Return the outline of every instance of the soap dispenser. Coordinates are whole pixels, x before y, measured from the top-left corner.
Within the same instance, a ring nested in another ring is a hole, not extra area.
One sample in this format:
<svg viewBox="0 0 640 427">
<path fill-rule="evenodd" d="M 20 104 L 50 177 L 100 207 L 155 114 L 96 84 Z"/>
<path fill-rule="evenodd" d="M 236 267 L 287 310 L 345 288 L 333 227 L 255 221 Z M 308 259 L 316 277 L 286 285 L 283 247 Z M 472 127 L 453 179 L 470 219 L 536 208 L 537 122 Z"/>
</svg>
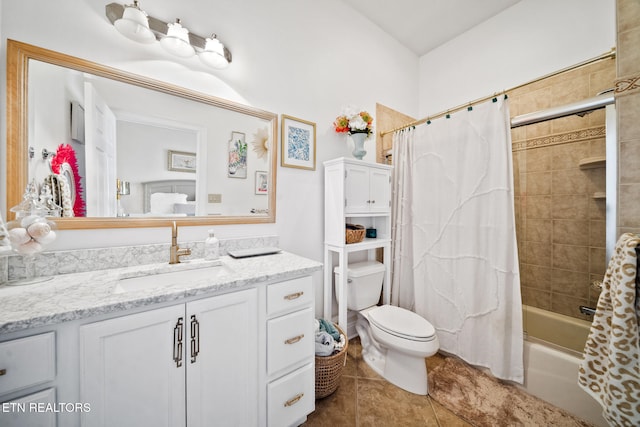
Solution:
<svg viewBox="0 0 640 427">
<path fill-rule="evenodd" d="M 214 230 L 210 229 L 208 232 L 208 237 L 205 241 L 205 260 L 217 260 L 219 257 L 219 238 L 215 237 Z"/>
</svg>

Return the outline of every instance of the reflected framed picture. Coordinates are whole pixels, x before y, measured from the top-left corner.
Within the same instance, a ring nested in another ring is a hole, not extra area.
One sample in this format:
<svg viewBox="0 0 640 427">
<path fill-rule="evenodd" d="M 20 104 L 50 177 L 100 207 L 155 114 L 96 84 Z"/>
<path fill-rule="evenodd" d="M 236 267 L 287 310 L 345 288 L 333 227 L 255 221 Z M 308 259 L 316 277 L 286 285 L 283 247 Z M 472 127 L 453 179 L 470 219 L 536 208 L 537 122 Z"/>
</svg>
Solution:
<svg viewBox="0 0 640 427">
<path fill-rule="evenodd" d="M 188 172 L 195 173 L 196 171 L 196 153 L 178 151 L 168 150 L 168 171 Z"/>
<path fill-rule="evenodd" d="M 307 121 L 286 115 L 282 115 L 281 156 L 281 166 L 301 169 L 312 170 L 316 170 L 316 124 L 312 122 Z"/>
<path fill-rule="evenodd" d="M 228 178 L 247 178 L 247 144 L 245 140 L 245 133 L 233 131 L 228 144 Z"/>
<path fill-rule="evenodd" d="M 255 171 L 255 195 L 268 195 L 268 171 Z"/>
</svg>

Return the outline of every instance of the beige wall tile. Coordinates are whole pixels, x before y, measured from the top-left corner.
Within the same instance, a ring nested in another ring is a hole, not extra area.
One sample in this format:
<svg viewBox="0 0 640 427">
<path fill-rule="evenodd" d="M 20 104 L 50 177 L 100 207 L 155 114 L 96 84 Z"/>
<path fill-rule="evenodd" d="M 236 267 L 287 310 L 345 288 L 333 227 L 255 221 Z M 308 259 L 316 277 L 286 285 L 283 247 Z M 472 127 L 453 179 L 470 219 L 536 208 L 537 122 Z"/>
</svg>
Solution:
<svg viewBox="0 0 640 427">
<path fill-rule="evenodd" d="M 527 242 L 535 242 L 549 244 L 551 241 L 551 229 L 549 226 L 549 220 L 531 219 L 527 219 L 525 228 L 526 230 L 525 238 Z"/>
<path fill-rule="evenodd" d="M 582 219 L 587 217 L 589 196 L 584 195 L 553 195 L 551 206 L 553 219 Z"/>
<path fill-rule="evenodd" d="M 574 143 L 557 145 L 550 147 L 552 151 L 552 170 L 579 169 L 579 163 L 582 159 L 590 157 L 590 141 L 583 141 Z"/>
<path fill-rule="evenodd" d="M 588 182 L 585 178 L 585 175 L 583 171 L 576 169 L 568 169 L 566 170 L 555 170 L 552 174 L 552 180 L 551 191 L 552 195 L 559 195 L 563 194 L 570 195 L 576 195 L 587 194 L 588 186 Z"/>
<path fill-rule="evenodd" d="M 640 121 L 639 117 L 640 107 L 640 94 L 631 95 L 618 97 L 616 101 L 617 105 L 619 136 L 619 141 L 626 141 L 637 140 L 640 136 Z"/>
<path fill-rule="evenodd" d="M 590 79 L 586 69 L 578 71 L 572 75 L 566 74 L 565 78 L 559 77 L 562 80 L 559 85 L 552 90 L 551 105 L 556 106 L 562 105 L 582 100 L 589 97 L 589 87 Z M 583 72 L 586 74 L 577 74 Z"/>
<path fill-rule="evenodd" d="M 585 219 L 583 220 L 553 220 L 552 223 L 553 243 L 569 245 L 576 245 L 585 246 L 589 245 L 589 221 Z"/>
<path fill-rule="evenodd" d="M 590 127 L 590 119 L 589 115 L 581 116 L 573 115 L 550 121 L 551 127 L 551 133 L 555 134 L 567 132 L 572 131 L 579 129 L 585 129 Z"/>
<path fill-rule="evenodd" d="M 589 151 L 589 157 L 606 156 L 606 138 L 599 138 L 595 139 L 589 141 L 590 146 Z"/>
<path fill-rule="evenodd" d="M 599 93 L 606 90 L 613 89 L 616 77 L 616 71 L 614 66 L 609 66 L 604 69 L 592 72 L 589 77 L 589 97 L 595 96 Z"/>
<path fill-rule="evenodd" d="M 618 32 L 624 32 L 634 28 L 638 28 L 640 25 L 640 2 L 636 0 L 617 0 L 617 26 Z"/>
<path fill-rule="evenodd" d="M 593 274 L 602 275 L 606 272 L 607 265 L 606 254 L 606 250 L 603 248 L 598 248 L 592 247 L 589 249 L 590 257 L 590 261 L 589 272 Z"/>
<path fill-rule="evenodd" d="M 619 220 L 618 227 L 640 227 L 640 184 L 620 184 L 619 187 Z"/>
<path fill-rule="evenodd" d="M 565 295 L 553 294 L 551 298 L 551 310 L 557 313 L 566 315 L 587 320 L 591 320 L 592 316 L 582 315 L 579 311 L 579 305 L 588 305 L 588 300 L 583 298 L 578 298 Z"/>
<path fill-rule="evenodd" d="M 605 168 L 594 168 L 579 171 L 583 173 L 586 180 L 587 186 L 587 192 L 590 196 L 597 192 L 606 192 L 606 172 Z"/>
<path fill-rule="evenodd" d="M 538 289 L 527 287 L 523 287 L 521 291 L 523 303 L 530 306 L 536 307 L 547 310 L 551 309 L 551 293 L 548 291 L 543 291 Z"/>
<path fill-rule="evenodd" d="M 626 184 L 635 183 L 640 183 L 640 139 L 636 140 L 620 143 L 620 152 L 619 156 L 620 172 L 620 183 Z"/>
<path fill-rule="evenodd" d="M 526 173 L 526 183 L 525 181 L 527 195 L 547 195 L 551 194 L 551 178 L 552 176 L 550 172 L 536 172 L 532 173 Z"/>
<path fill-rule="evenodd" d="M 527 287 L 543 290 L 551 290 L 551 268 L 549 267 L 540 266 L 528 264 L 523 264 L 521 274 L 521 282 L 522 286 L 529 286 Z"/>
<path fill-rule="evenodd" d="M 606 221 L 606 199 L 594 199 L 590 197 L 588 199 L 588 218 L 594 220 L 599 220 Z"/>
<path fill-rule="evenodd" d="M 576 271 L 581 271 L 585 272 L 589 271 L 589 248 L 585 246 L 564 245 L 558 244 L 553 244 L 553 253 L 552 266 L 557 269 Z"/>
<path fill-rule="evenodd" d="M 531 242 L 526 242 L 526 252 L 525 257 L 528 264 L 540 266 L 547 267 L 551 266 L 551 250 L 550 245 L 545 243 Z"/>
<path fill-rule="evenodd" d="M 589 223 L 589 247 L 597 247 L 604 248 L 606 245 L 606 220 L 590 220 Z"/>
<path fill-rule="evenodd" d="M 640 71 L 640 49 L 637 47 L 640 46 L 640 26 L 636 26 L 635 28 L 622 32 L 618 32 L 617 59 L 618 78 L 634 75 Z"/>
<path fill-rule="evenodd" d="M 552 297 L 557 294 L 564 295 L 568 295 L 580 298 L 588 299 L 589 295 L 589 274 L 586 272 L 579 272 L 553 268 L 551 275 L 551 285 Z"/>
<path fill-rule="evenodd" d="M 551 147 L 542 147 L 538 148 L 525 150 L 525 155 L 520 157 L 524 160 L 525 170 L 521 171 L 526 173 L 548 171 L 551 169 L 551 159 L 552 151 Z"/>
<path fill-rule="evenodd" d="M 550 219 L 552 215 L 551 201 L 552 202 L 551 196 L 526 196 L 524 201 L 522 205 L 525 210 L 525 218 L 530 219 Z"/>
</svg>

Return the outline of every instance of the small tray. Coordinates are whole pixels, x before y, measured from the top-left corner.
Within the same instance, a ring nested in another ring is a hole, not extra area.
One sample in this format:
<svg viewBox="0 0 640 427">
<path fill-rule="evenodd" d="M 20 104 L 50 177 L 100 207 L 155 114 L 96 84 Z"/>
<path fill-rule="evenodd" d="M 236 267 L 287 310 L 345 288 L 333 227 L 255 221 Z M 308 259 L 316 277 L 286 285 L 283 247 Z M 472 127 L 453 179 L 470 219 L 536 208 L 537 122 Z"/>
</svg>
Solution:
<svg viewBox="0 0 640 427">
<path fill-rule="evenodd" d="M 266 255 L 273 254 L 281 252 L 281 249 L 276 247 L 261 247 L 259 248 L 240 249 L 230 250 L 227 251 L 228 255 L 234 258 L 242 258 L 256 256 Z"/>
</svg>

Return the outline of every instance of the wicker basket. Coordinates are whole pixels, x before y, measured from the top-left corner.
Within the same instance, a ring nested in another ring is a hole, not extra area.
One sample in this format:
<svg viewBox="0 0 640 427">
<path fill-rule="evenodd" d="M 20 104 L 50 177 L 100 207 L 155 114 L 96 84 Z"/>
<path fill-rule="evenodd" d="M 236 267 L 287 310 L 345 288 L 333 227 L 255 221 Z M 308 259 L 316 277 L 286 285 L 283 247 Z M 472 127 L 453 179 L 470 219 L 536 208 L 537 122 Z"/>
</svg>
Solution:
<svg viewBox="0 0 640 427">
<path fill-rule="evenodd" d="M 338 325 L 334 324 L 337 330 L 344 336 L 347 341 L 341 351 L 331 356 L 315 356 L 315 398 L 318 399 L 328 396 L 334 392 L 337 388 L 341 379 L 342 371 L 346 363 L 347 356 L 348 342 L 346 335 Z"/>
<path fill-rule="evenodd" d="M 346 224 L 346 244 L 357 243 L 362 242 L 364 239 L 366 230 L 364 226 L 355 224 Z"/>
</svg>

